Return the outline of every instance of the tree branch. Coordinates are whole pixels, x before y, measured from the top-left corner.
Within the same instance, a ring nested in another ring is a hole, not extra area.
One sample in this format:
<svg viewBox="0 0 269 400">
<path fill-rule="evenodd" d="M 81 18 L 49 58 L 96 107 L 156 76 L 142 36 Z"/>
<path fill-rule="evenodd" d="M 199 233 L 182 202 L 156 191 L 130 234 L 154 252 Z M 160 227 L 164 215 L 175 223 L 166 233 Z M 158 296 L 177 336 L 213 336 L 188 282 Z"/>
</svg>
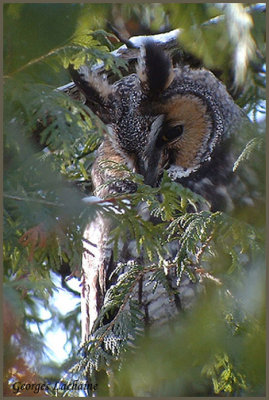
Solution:
<svg viewBox="0 0 269 400">
<path fill-rule="evenodd" d="M 6 194 L 4 192 L 3 197 L 19 201 L 30 202 L 34 202 L 44 204 L 49 206 L 62 207 L 65 205 L 62 203 L 56 203 L 44 200 L 39 199 L 35 199 L 22 197 Z"/>
</svg>

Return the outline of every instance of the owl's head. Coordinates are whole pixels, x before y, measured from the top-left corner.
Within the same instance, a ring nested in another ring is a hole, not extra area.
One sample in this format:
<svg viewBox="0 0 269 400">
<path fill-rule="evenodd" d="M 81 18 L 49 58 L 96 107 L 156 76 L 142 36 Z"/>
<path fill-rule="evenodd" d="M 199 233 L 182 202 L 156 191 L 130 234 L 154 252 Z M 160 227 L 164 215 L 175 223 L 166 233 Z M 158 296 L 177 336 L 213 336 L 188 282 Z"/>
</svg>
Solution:
<svg viewBox="0 0 269 400">
<path fill-rule="evenodd" d="M 87 104 L 109 127 L 109 140 L 112 140 L 115 150 L 134 160 L 135 171 L 143 175 L 147 184 L 154 186 L 163 170 L 167 169 L 171 178 L 179 181 L 191 177 L 195 177 L 204 166 L 208 166 L 223 139 L 228 137 L 231 129 L 241 118 L 241 110 L 237 107 L 221 82 L 210 72 L 203 69 L 193 70 L 186 66 L 173 67 L 170 57 L 155 43 L 147 41 L 141 49 L 136 73 L 123 78 L 112 85 L 104 78 L 94 74 L 83 68 L 79 72 L 70 67 L 70 73 L 75 83 L 85 95 Z"/>
</svg>

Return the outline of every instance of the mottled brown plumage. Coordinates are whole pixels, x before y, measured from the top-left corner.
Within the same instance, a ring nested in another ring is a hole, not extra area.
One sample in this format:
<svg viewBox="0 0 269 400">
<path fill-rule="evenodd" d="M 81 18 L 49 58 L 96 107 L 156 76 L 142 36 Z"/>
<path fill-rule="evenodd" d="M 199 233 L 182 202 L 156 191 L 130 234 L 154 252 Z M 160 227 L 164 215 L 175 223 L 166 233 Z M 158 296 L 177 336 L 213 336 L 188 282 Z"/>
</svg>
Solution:
<svg viewBox="0 0 269 400">
<path fill-rule="evenodd" d="M 108 131 L 99 149 L 92 171 L 92 179 L 95 190 L 95 194 L 103 198 L 112 193 L 128 193 L 136 191 L 136 185 L 128 180 L 124 171 L 120 170 L 100 168 L 103 162 L 108 161 L 126 165 L 129 169 L 144 176 L 145 183 L 153 186 L 157 185 L 165 168 L 171 178 L 205 197 L 211 205 L 213 210 L 231 209 L 234 205 L 226 187 L 232 183 L 232 172 L 233 158 L 230 148 L 230 137 L 232 132 L 240 127 L 244 118 L 242 112 L 227 92 L 225 86 L 210 72 L 203 69 L 193 70 L 188 67 L 173 67 L 169 56 L 153 43 L 147 41 L 142 49 L 136 75 L 132 74 L 110 85 L 102 78 L 69 69 L 74 81 L 86 98 L 86 103 L 107 125 Z M 88 251 L 84 252 L 82 261 L 83 275 L 82 312 L 83 341 L 88 338 L 103 301 L 107 288 L 108 270 L 113 268 L 111 257 L 111 247 L 108 243 L 110 222 L 98 215 L 97 219 L 88 226 L 85 232 L 85 238 L 97 245 L 94 249 L 88 244 Z M 145 310 L 151 305 L 145 289 L 142 296 Z M 112 178 L 117 181 L 104 187 Z M 155 314 L 150 320 L 160 320 Z M 157 296 L 162 299 L 163 293 Z"/>
</svg>

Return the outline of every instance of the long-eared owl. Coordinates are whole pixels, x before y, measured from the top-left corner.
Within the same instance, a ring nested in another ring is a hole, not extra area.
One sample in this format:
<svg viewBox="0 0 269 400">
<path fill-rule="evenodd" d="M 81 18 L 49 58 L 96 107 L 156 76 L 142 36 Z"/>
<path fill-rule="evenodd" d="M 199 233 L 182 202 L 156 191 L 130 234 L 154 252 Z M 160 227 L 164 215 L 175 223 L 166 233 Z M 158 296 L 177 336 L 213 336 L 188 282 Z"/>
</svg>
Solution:
<svg viewBox="0 0 269 400">
<path fill-rule="evenodd" d="M 232 183 L 232 168 L 234 160 L 229 149 L 231 132 L 240 126 L 243 120 L 241 108 L 237 107 L 223 84 L 210 72 L 204 69 L 192 69 L 187 66 L 173 66 L 169 55 L 153 42 L 147 40 L 141 48 L 136 72 L 119 80 L 113 84 L 84 68 L 76 70 L 70 65 L 70 71 L 73 81 L 86 98 L 86 104 L 107 126 L 107 133 L 99 149 L 92 171 L 92 179 L 96 195 L 103 198 L 113 193 L 131 193 L 136 191 L 136 184 L 128 179 L 122 170 L 101 168 L 102 161 L 112 161 L 126 166 L 132 171 L 143 175 L 145 184 L 157 187 L 165 169 L 171 179 L 201 195 L 209 202 L 213 211 L 231 209 L 233 205 L 228 188 Z M 87 226 L 84 234 L 86 242 L 84 243 L 85 251 L 82 258 L 83 279 L 82 298 L 82 341 L 87 340 L 104 300 L 109 284 L 108 277 L 113 265 L 109 242 L 110 222 L 100 215 Z M 153 296 L 149 284 L 140 295 L 141 308 L 150 323 L 162 323 L 177 311 L 179 302 L 167 298 L 165 290 L 157 290 Z M 184 283 L 177 297 L 184 303 L 184 287 Z M 104 185 L 112 179 L 112 183 Z"/>
</svg>

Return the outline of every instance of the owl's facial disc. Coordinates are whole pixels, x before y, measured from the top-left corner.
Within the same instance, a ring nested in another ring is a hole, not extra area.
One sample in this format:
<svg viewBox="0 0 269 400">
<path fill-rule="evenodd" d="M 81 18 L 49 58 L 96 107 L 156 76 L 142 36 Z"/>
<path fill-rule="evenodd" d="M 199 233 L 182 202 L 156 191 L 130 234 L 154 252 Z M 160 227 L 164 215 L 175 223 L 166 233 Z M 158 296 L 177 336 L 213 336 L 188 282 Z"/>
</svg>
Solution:
<svg viewBox="0 0 269 400">
<path fill-rule="evenodd" d="M 173 96 L 173 98 L 165 104 L 163 103 L 159 110 L 165 116 L 165 120 L 168 121 L 169 131 L 168 135 L 172 140 L 168 141 L 166 146 L 164 146 L 165 152 L 165 156 L 162 161 L 169 165 L 168 172 L 172 179 L 175 179 L 188 176 L 199 168 L 203 162 L 210 158 L 210 156 L 218 140 L 218 135 L 215 128 L 215 122 L 212 117 L 209 106 L 203 100 L 196 96 L 188 93 L 184 94 L 178 94 Z M 181 134 L 177 135 L 175 128 L 179 127 Z M 156 144 L 163 140 L 161 134 Z M 162 169 L 165 166 L 161 165 Z"/>
<path fill-rule="evenodd" d="M 160 102 L 156 109 L 162 116 L 162 121 L 155 134 L 150 137 L 147 145 L 148 149 L 146 153 L 145 183 L 155 186 L 159 176 L 164 168 L 168 168 L 168 172 L 172 179 L 178 179 L 188 176 L 198 170 L 202 163 L 209 159 L 212 152 L 218 139 L 215 129 L 214 121 L 207 105 L 203 100 L 196 96 L 188 93 L 184 94 L 179 93 L 173 96 L 169 102 Z"/>
</svg>

